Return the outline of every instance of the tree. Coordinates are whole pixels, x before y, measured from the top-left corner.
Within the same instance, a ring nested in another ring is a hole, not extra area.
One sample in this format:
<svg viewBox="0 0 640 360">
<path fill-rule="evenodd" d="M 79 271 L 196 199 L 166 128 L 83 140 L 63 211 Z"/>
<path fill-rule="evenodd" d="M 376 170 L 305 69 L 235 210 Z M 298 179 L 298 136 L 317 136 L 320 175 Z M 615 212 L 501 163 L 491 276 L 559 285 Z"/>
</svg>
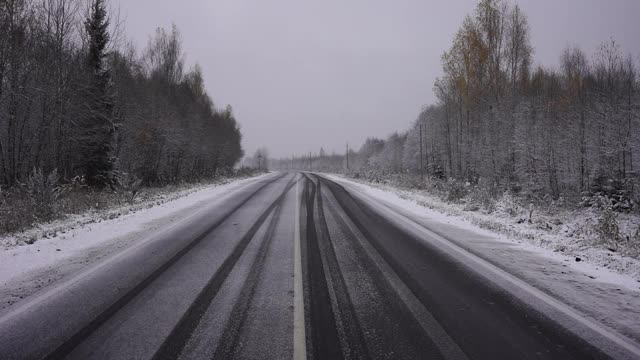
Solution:
<svg viewBox="0 0 640 360">
<path fill-rule="evenodd" d="M 40 109 L 40 119 L 37 125 L 37 136 L 33 161 L 33 166 L 50 171 L 57 168 L 62 174 L 68 176 L 70 171 L 66 157 L 70 149 L 68 138 L 70 123 L 74 112 L 72 99 L 78 96 L 76 83 L 78 64 L 78 53 L 75 48 L 75 39 L 80 2 L 76 0 L 45 0 L 37 10 L 36 15 L 41 19 L 45 19 L 39 27 L 39 49 L 36 53 L 35 59 L 38 64 L 46 64 L 46 66 L 38 66 L 38 77 L 41 89 L 39 93 Z"/>
<path fill-rule="evenodd" d="M 511 10 L 507 21 L 506 38 L 507 43 L 506 54 L 508 65 L 507 74 L 509 78 L 510 85 L 510 100 L 508 110 L 505 117 L 509 124 L 510 134 L 511 141 L 509 145 L 510 159 L 511 164 L 510 169 L 511 175 L 514 175 L 516 171 L 516 151 L 515 149 L 517 120 L 513 116 L 522 94 L 528 81 L 531 58 L 533 50 L 530 41 L 528 21 L 526 16 L 522 12 L 519 6 L 515 5 Z"/>
<path fill-rule="evenodd" d="M 254 168 L 261 170 L 268 170 L 269 158 L 268 149 L 264 147 L 260 147 L 262 148 L 257 149 L 254 154 L 253 159 L 252 159 Z"/>
<path fill-rule="evenodd" d="M 93 0 L 89 14 L 85 22 L 85 28 L 88 43 L 87 66 L 88 70 L 86 118 L 82 125 L 80 137 L 81 141 L 80 148 L 82 152 L 80 156 L 80 166 L 86 176 L 88 184 L 100 188 L 113 184 L 113 174 L 115 159 L 113 155 L 115 128 L 114 100 L 112 90 L 111 73 L 107 63 L 107 47 L 110 40 L 109 30 L 109 20 L 105 0 Z"/>
<path fill-rule="evenodd" d="M 589 183 L 589 163 L 587 154 L 588 132 L 588 93 L 587 88 L 590 75 L 590 69 L 586 55 L 578 48 L 574 47 L 565 49 L 561 58 L 561 67 L 565 84 L 565 90 L 564 90 L 570 113 L 570 120 L 574 124 L 573 129 L 577 133 L 575 138 L 578 139 L 578 163 L 579 168 L 578 185 L 581 192 L 587 188 Z"/>
<path fill-rule="evenodd" d="M 385 141 L 382 149 L 378 154 L 373 157 L 372 162 L 375 167 L 385 172 L 401 172 L 404 170 L 403 163 L 403 151 L 407 135 L 403 134 L 394 133 Z"/>
<path fill-rule="evenodd" d="M 31 129 L 29 122 L 33 109 L 34 91 L 32 86 L 36 65 L 33 52 L 37 34 L 36 23 L 31 2 L 24 0 L 8 0 L 0 2 L 0 120 L 0 168 L 2 172 L 4 182 L 10 186 L 16 183 L 27 164 L 26 159 L 30 144 L 26 140 L 22 131 L 27 128 Z"/>
</svg>

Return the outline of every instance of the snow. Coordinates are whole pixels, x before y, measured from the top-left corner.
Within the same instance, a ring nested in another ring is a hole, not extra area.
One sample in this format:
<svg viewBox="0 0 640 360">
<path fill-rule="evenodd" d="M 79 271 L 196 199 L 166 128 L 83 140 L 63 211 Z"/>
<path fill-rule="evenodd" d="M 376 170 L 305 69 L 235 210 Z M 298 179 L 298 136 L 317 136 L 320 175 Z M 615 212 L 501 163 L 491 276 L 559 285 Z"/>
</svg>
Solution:
<svg viewBox="0 0 640 360">
<path fill-rule="evenodd" d="M 640 340 L 640 262 L 636 259 L 615 254 L 606 250 L 579 244 L 576 239 L 556 234 L 546 234 L 542 242 L 538 232 L 525 233 L 509 227 L 494 225 L 515 222 L 498 211 L 494 214 L 485 214 L 463 211 L 423 192 L 403 190 L 384 185 L 371 185 L 347 179 L 339 175 L 326 176 L 359 194 L 372 198 L 430 230 L 448 241 L 539 290 L 562 303 L 566 304 L 580 313 L 617 332 L 635 340 Z M 553 251 L 562 246 L 566 251 Z M 581 262 L 576 262 L 576 256 L 580 256 Z"/>
<path fill-rule="evenodd" d="M 214 201 L 219 201 L 241 187 L 260 178 L 254 177 L 233 181 L 220 185 L 209 185 L 167 194 L 142 203 L 98 212 L 94 212 L 44 225 L 34 231 L 50 233 L 49 229 L 55 229 L 56 236 L 41 239 L 30 245 L 26 244 L 19 239 L 33 235 L 23 233 L 0 239 L 0 243 L 5 247 L 0 252 L 0 312 L 27 297 L 50 285 L 108 257 L 123 249 L 131 246 L 151 234 L 163 231 L 196 213 L 206 205 Z"/>
</svg>

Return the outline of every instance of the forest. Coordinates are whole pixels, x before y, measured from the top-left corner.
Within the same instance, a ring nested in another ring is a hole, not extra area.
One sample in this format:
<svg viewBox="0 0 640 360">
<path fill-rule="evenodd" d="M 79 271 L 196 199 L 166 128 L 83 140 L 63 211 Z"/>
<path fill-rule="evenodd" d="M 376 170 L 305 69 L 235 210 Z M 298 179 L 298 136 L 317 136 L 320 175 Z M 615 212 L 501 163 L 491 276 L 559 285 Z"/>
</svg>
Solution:
<svg viewBox="0 0 640 360">
<path fill-rule="evenodd" d="M 205 89 L 201 67 L 197 65 L 187 70 L 178 28 L 158 29 L 144 50 L 139 52 L 128 42 L 116 12 L 111 10 L 106 0 L 81 1 L 77 0 L 8 0 L 0 2 L 0 183 L 5 189 L 24 183 L 35 170 L 47 174 L 56 173 L 61 181 L 68 182 L 76 179 L 96 188 L 115 187 L 121 177 L 136 177 L 146 185 L 166 184 L 209 177 L 232 168 L 243 154 L 240 144 L 241 134 L 230 107 L 217 110 Z"/>
<path fill-rule="evenodd" d="M 67 213 L 78 213 L 91 209 L 108 207 L 126 197 L 131 203 L 143 188 L 202 181 L 236 174 L 234 167 L 243 155 L 240 130 L 230 106 L 220 109 L 215 106 L 205 88 L 201 67 L 197 64 L 187 70 L 179 30 L 174 26 L 169 29 L 158 28 L 144 49 L 139 51 L 129 42 L 118 12 L 105 0 L 0 0 L 0 233 L 16 231 Z"/>
<path fill-rule="evenodd" d="M 465 188 L 480 187 L 496 196 L 507 191 L 529 200 L 569 200 L 574 204 L 587 201 L 595 195 L 602 195 L 618 210 L 627 211 L 637 206 L 640 187 L 636 161 L 640 156 L 640 101 L 637 62 L 632 55 L 626 55 L 614 39 L 605 40 L 592 55 L 576 47 L 568 47 L 559 55 L 560 69 L 535 65 L 534 54 L 527 17 L 517 5 L 502 0 L 484 0 L 479 2 L 474 12 L 466 17 L 454 37 L 449 49 L 441 56 L 442 74 L 432 86 L 438 102 L 423 107 L 410 129 L 390 135 L 387 139 L 368 138 L 358 151 L 349 151 L 350 163 L 348 171 L 344 154 L 330 156 L 316 153 L 291 160 L 274 161 L 274 166 L 281 168 L 296 167 L 321 171 L 345 172 L 374 181 L 384 181 L 390 177 L 402 175 L 418 187 L 433 184 L 447 187 L 452 198 L 455 192 L 465 193 Z M 420 183 L 418 178 L 422 173 L 426 180 Z"/>
</svg>

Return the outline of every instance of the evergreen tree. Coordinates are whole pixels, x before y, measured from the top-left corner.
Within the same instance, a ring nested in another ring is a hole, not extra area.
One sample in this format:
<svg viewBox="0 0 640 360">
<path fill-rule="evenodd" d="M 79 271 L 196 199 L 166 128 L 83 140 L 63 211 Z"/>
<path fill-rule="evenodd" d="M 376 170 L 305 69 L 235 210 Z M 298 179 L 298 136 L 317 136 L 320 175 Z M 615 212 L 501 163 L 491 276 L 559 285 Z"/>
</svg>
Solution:
<svg viewBox="0 0 640 360">
<path fill-rule="evenodd" d="M 107 48 L 110 38 L 108 31 L 109 21 L 104 0 L 94 0 L 88 17 L 85 22 L 85 30 L 87 34 L 88 44 L 87 65 L 89 74 L 87 87 L 88 105 L 86 120 L 83 127 L 81 163 L 89 185 L 101 188 L 113 184 L 113 174 L 115 159 L 113 155 L 115 133 L 114 116 L 114 98 L 112 93 L 111 72 L 107 65 Z"/>
</svg>

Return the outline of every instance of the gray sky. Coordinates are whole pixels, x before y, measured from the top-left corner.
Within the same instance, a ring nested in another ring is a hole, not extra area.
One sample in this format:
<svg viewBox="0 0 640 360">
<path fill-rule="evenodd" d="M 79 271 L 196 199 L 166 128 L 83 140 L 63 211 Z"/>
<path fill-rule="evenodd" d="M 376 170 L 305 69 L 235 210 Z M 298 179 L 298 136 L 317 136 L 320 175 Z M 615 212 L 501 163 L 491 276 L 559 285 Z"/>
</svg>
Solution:
<svg viewBox="0 0 640 360">
<path fill-rule="evenodd" d="M 357 149 L 368 136 L 385 137 L 392 132 L 406 129 L 416 117 L 422 105 L 434 102 L 432 88 L 435 78 L 441 74 L 440 56 L 449 46 L 465 15 L 474 10 L 477 0 L 268 0 L 113 0 L 126 19 L 126 33 L 141 49 L 158 26 L 169 28 L 174 22 L 181 31 L 189 65 L 198 62 L 203 67 L 207 89 L 218 107 L 231 104 L 242 128 L 244 149 L 249 156 L 258 146 L 265 146 L 277 157 L 318 151 L 322 145 L 327 151 L 343 152 L 346 140 Z M 591 55 L 602 41 L 613 38 L 620 43 L 625 52 L 640 56 L 640 22 L 636 19 L 640 11 L 640 0 L 519 0 L 520 5 L 529 18 L 536 64 L 556 67 L 561 50 L 568 44 L 577 45 Z"/>
</svg>

